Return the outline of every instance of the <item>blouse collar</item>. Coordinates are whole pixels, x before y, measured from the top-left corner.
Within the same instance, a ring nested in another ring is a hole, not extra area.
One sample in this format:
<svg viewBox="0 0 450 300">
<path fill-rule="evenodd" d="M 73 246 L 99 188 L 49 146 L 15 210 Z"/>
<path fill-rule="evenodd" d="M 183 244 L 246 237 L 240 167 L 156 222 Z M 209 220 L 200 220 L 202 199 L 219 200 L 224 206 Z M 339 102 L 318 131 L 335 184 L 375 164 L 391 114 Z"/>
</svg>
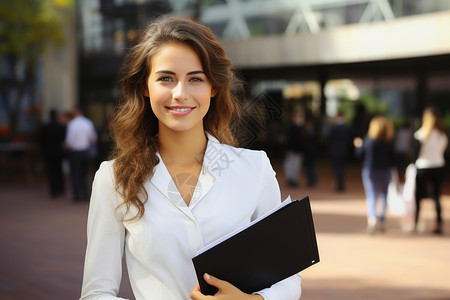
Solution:
<svg viewBox="0 0 450 300">
<path fill-rule="evenodd" d="M 225 153 L 223 146 L 215 137 L 208 133 L 206 133 L 208 141 L 203 160 L 201 171 L 198 180 L 193 175 L 191 179 L 187 173 L 185 177 L 180 177 L 179 180 L 184 180 L 187 184 L 192 183 L 192 187 L 194 191 L 193 195 L 188 207 L 181 196 L 177 189 L 174 181 L 171 177 L 159 153 L 157 152 L 159 162 L 155 167 L 150 183 L 175 206 L 180 209 L 188 215 L 191 216 L 190 210 L 200 201 L 201 201 L 208 192 L 213 186 L 216 180 L 225 172 L 226 172 L 230 164 L 229 154 Z"/>
</svg>

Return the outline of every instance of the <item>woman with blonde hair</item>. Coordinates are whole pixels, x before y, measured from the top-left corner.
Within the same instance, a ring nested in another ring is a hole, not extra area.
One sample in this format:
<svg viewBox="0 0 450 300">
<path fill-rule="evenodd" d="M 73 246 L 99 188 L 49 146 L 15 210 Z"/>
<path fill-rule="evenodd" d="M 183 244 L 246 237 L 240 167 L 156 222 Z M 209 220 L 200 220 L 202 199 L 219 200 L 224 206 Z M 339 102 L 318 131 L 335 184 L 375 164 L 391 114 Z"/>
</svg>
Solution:
<svg viewBox="0 0 450 300">
<path fill-rule="evenodd" d="M 418 156 L 415 163 L 417 169 L 416 182 L 416 201 L 415 224 L 415 230 L 419 221 L 420 204 L 422 199 L 428 197 L 427 185 L 431 183 L 432 189 L 432 197 L 435 203 L 436 215 L 436 223 L 432 233 L 438 234 L 442 234 L 442 222 L 440 197 L 444 175 L 445 160 L 444 156 L 448 143 L 448 139 L 444 131 L 440 118 L 439 112 L 435 107 L 430 107 L 424 110 L 422 118 L 422 127 L 415 132 L 414 137 L 418 143 Z"/>
<path fill-rule="evenodd" d="M 297 300 L 301 293 L 301 275 L 297 274 L 253 294 L 246 294 L 227 282 L 207 274 L 203 276 L 205 281 L 219 290 L 215 296 L 205 296 L 200 291 L 192 259 L 200 249 L 221 237 L 249 223 L 279 205 L 281 201 L 280 190 L 267 155 L 262 151 L 254 151 L 236 147 L 233 124 L 239 124 L 239 102 L 232 92 L 232 84 L 235 79 L 230 61 L 210 29 L 192 20 L 179 17 L 162 17 L 149 25 L 136 45 L 129 52 L 122 68 L 122 99 L 112 126 L 116 149 L 112 160 L 103 162 L 95 175 L 88 219 L 88 238 L 81 299 L 117 299 L 122 275 L 122 257 L 125 256 L 130 281 L 134 296 L 138 300 L 235 299 Z"/>
<path fill-rule="evenodd" d="M 394 128 L 392 123 L 386 116 L 376 116 L 370 122 L 368 132 L 363 141 L 361 138 L 355 138 L 354 142 L 357 156 L 363 157 L 362 170 L 362 180 L 366 196 L 367 208 L 367 232 L 373 234 L 378 230 L 383 232 L 386 212 L 388 186 L 391 179 L 391 169 L 394 164 L 394 151 L 393 146 Z M 377 198 L 381 200 L 379 209 L 377 214 Z"/>
</svg>

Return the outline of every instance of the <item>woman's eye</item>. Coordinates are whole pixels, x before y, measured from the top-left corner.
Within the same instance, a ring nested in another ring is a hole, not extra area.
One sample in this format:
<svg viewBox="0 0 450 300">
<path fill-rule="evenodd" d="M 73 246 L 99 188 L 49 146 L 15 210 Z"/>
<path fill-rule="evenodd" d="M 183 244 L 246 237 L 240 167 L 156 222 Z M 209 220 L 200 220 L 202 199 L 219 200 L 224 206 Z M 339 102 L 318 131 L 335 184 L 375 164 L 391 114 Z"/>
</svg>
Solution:
<svg viewBox="0 0 450 300">
<path fill-rule="evenodd" d="M 194 77 L 189 80 L 192 82 L 202 82 L 205 81 L 201 78 L 198 77 Z"/>
<path fill-rule="evenodd" d="M 161 81 L 167 82 L 172 81 L 172 78 L 167 76 L 163 76 L 161 77 L 160 77 L 156 80 Z"/>
</svg>

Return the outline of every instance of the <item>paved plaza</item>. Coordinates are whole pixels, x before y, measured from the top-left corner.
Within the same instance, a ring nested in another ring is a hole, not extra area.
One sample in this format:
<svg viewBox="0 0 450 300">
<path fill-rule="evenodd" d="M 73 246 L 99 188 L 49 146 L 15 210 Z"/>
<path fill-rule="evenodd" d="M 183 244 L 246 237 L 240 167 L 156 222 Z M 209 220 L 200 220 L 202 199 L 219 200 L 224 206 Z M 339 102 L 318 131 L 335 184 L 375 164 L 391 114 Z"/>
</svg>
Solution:
<svg viewBox="0 0 450 300">
<path fill-rule="evenodd" d="M 388 216 L 386 232 L 371 236 L 365 233 L 365 201 L 358 167 L 353 167 L 348 173 L 347 190 L 338 194 L 334 190 L 334 184 L 327 168 L 322 168 L 318 184 L 313 187 L 302 186 L 295 188 L 285 187 L 282 172 L 278 172 L 283 197 L 299 198 L 306 195 L 310 196 L 316 229 L 321 262 L 303 272 L 303 291 L 302 300 L 349 300 L 353 299 L 374 300 L 382 299 L 403 300 L 450 300 L 450 186 L 447 180 L 442 201 L 445 224 L 443 236 L 436 236 L 429 233 L 432 228 L 434 216 L 433 202 L 425 199 L 423 206 L 423 232 L 415 234 L 406 233 L 401 230 L 398 217 Z M 86 237 L 86 223 L 88 203 L 71 203 L 69 196 L 54 200 L 48 198 L 46 188 L 42 183 L 16 184 L 0 185 L 0 300 L 45 300 L 78 299 L 81 285 Z M 120 294 L 123 298 L 131 297 L 129 283 L 124 279 Z"/>
</svg>

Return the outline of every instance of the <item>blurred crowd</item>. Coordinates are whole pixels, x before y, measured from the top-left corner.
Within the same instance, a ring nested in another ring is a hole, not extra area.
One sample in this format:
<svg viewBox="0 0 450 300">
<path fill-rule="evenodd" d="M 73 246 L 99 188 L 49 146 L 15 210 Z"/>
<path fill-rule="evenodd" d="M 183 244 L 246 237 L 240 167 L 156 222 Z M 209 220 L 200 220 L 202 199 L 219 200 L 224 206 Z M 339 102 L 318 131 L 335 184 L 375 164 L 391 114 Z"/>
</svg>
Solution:
<svg viewBox="0 0 450 300">
<path fill-rule="evenodd" d="M 54 198 L 64 195 L 68 189 L 66 186 L 66 178 L 69 178 L 71 195 L 74 202 L 81 202 L 89 200 L 92 174 L 97 168 L 100 162 L 107 159 L 108 155 L 112 148 L 112 140 L 109 130 L 108 122 L 104 127 L 97 131 L 92 121 L 86 117 L 81 108 L 75 108 L 73 111 L 64 113 L 59 112 L 55 110 L 50 110 L 49 121 L 40 128 L 39 135 L 39 140 L 47 174 L 49 191 L 49 195 Z"/>
<path fill-rule="evenodd" d="M 346 188 L 346 166 L 351 159 L 355 159 L 361 163 L 361 177 L 367 201 L 367 232 L 371 234 L 384 231 L 387 206 L 397 215 L 402 217 L 402 226 L 405 231 L 415 232 L 420 230 L 420 210 L 422 199 L 430 198 L 434 201 L 436 214 L 435 225 L 432 232 L 436 234 L 442 234 L 443 223 L 440 198 L 445 177 L 445 156 L 448 144 L 448 138 L 442 124 L 439 112 L 435 107 L 429 107 L 424 110 L 420 127 L 416 129 L 406 122 L 396 128 L 388 117 L 381 115 L 370 116 L 361 112 L 357 113 L 351 124 L 347 123 L 342 112 L 337 112 L 334 121 L 329 124 L 323 124 L 320 134 L 324 139 L 332 173 L 336 184 L 335 188 L 336 192 L 343 192 Z M 319 152 L 318 146 L 319 132 L 317 125 L 311 120 L 305 119 L 299 114 L 293 114 L 290 125 L 286 132 L 286 151 L 283 163 L 287 184 L 292 187 L 299 187 L 302 176 L 302 167 L 304 167 L 305 180 L 308 186 L 312 186 L 319 180 L 315 167 L 316 157 Z"/>
<path fill-rule="evenodd" d="M 303 183 L 312 188 L 321 179 L 315 167 L 323 144 L 328 148 L 324 153 L 328 156 L 330 169 L 334 179 L 336 192 L 346 192 L 346 169 L 350 160 L 361 162 L 361 177 L 367 201 L 367 232 L 371 234 L 384 231 L 387 208 L 404 219 L 404 231 L 418 231 L 420 223 L 420 206 L 422 199 L 430 198 L 434 201 L 436 214 L 433 233 L 442 234 L 442 220 L 440 198 L 445 177 L 445 155 L 448 144 L 448 139 L 441 122 L 438 109 L 430 107 L 424 111 L 419 128 L 413 128 L 409 122 L 404 122 L 396 128 L 388 117 L 380 115 L 371 116 L 359 111 L 351 124 L 346 122 L 342 112 L 338 111 L 332 122 L 319 124 L 316 120 L 295 113 L 291 115 L 290 123 L 285 132 L 285 154 L 282 166 L 288 186 L 299 189 Z M 81 109 L 77 108 L 69 113 L 62 113 L 55 110 L 50 111 L 49 121 L 40 129 L 39 138 L 48 179 L 49 195 L 55 199 L 70 190 L 72 199 L 76 202 L 89 200 L 92 176 L 102 161 L 107 160 L 114 144 L 107 123 L 98 131 L 90 120 L 85 117 Z M 70 188 L 66 187 L 66 179 L 70 184 Z"/>
</svg>

